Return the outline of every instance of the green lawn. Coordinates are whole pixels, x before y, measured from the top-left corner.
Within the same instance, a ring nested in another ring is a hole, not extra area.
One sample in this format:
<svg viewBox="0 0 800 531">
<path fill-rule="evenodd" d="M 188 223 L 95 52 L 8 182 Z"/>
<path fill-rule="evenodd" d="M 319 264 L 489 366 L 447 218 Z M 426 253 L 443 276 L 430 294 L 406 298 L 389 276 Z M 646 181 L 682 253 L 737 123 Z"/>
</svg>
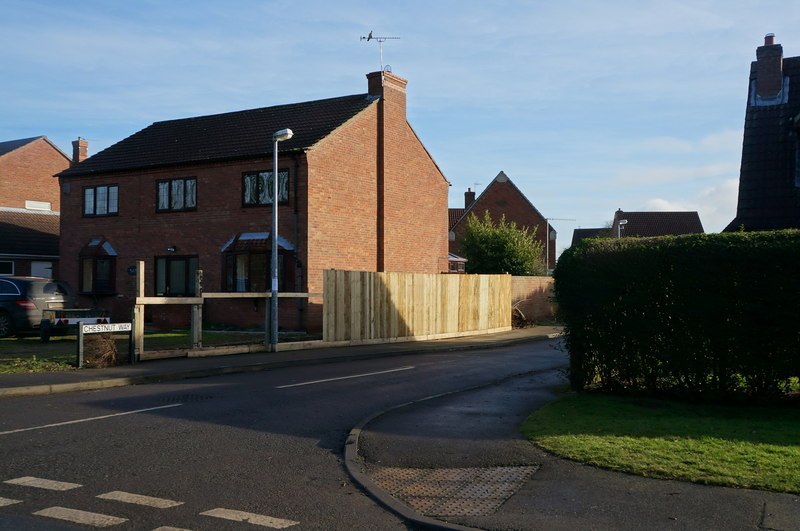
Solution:
<svg viewBox="0 0 800 531">
<path fill-rule="evenodd" d="M 743 407 L 699 405 L 643 399 L 616 397 L 589 393 L 575 394 L 571 393 L 533 413 L 522 425 L 522 431 L 534 443 L 559 456 L 601 467 L 649 477 L 685 480 L 693 482 L 800 494 L 800 408 Z"/>
</svg>

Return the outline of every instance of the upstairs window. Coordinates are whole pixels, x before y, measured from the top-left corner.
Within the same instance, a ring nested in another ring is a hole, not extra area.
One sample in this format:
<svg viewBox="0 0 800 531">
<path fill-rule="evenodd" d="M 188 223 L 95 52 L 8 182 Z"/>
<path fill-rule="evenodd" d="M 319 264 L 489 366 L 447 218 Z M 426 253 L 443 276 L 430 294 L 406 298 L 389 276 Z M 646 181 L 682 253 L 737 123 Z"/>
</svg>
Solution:
<svg viewBox="0 0 800 531">
<path fill-rule="evenodd" d="M 157 212 L 168 212 L 196 210 L 196 178 L 193 177 L 167 180 L 162 180 L 157 182 Z"/>
<path fill-rule="evenodd" d="M 243 183 L 242 187 L 243 195 L 243 206 L 250 206 L 269 205 L 273 204 L 273 171 L 258 171 L 256 172 L 245 172 L 243 175 Z M 288 202 L 288 170 L 279 170 L 278 174 L 279 178 L 278 185 L 278 204 Z"/>
<path fill-rule="evenodd" d="M 83 189 L 83 215 L 87 217 L 118 215 L 118 185 L 105 185 L 103 186 L 87 187 Z"/>
</svg>

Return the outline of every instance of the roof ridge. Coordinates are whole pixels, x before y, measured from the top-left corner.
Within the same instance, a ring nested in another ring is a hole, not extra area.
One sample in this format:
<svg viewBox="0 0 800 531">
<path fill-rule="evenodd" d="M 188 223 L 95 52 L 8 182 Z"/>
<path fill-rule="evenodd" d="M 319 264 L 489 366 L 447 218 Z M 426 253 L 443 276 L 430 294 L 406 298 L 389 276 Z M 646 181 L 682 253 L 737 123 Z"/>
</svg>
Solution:
<svg viewBox="0 0 800 531">
<path fill-rule="evenodd" d="M 358 97 L 370 97 L 366 92 L 361 94 L 354 94 L 350 95 L 310 100 L 299 102 L 259 107 L 234 111 L 229 111 L 182 118 L 177 118 L 165 120 L 160 120 L 152 123 L 151 125 L 162 124 L 167 124 L 175 122 L 198 120 L 207 118 L 218 117 L 268 110 L 281 109 L 279 108 L 298 106 L 313 103 L 322 103 Z"/>
</svg>

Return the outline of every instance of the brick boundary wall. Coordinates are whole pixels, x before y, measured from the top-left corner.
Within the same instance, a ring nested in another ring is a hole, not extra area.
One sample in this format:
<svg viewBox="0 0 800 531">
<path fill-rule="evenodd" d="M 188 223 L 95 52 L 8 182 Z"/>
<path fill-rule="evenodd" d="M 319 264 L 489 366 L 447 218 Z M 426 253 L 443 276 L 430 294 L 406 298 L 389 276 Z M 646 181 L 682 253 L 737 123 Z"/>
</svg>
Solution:
<svg viewBox="0 0 800 531">
<path fill-rule="evenodd" d="M 512 313 L 514 307 L 518 307 L 524 315 L 526 321 L 532 321 L 551 320 L 555 318 L 556 305 L 552 299 L 553 293 L 553 278 L 546 276 L 513 276 L 511 292 L 512 304 Z"/>
</svg>

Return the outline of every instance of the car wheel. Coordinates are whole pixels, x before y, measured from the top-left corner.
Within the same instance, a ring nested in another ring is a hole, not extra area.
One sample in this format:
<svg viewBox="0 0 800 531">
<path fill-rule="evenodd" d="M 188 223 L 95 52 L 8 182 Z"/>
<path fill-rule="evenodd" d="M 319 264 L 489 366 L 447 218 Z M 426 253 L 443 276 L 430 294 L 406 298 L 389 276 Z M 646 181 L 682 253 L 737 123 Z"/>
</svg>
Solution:
<svg viewBox="0 0 800 531">
<path fill-rule="evenodd" d="M 12 325 L 10 315 L 6 312 L 0 310 L 0 338 L 4 338 L 11 335 L 12 331 Z"/>
</svg>

